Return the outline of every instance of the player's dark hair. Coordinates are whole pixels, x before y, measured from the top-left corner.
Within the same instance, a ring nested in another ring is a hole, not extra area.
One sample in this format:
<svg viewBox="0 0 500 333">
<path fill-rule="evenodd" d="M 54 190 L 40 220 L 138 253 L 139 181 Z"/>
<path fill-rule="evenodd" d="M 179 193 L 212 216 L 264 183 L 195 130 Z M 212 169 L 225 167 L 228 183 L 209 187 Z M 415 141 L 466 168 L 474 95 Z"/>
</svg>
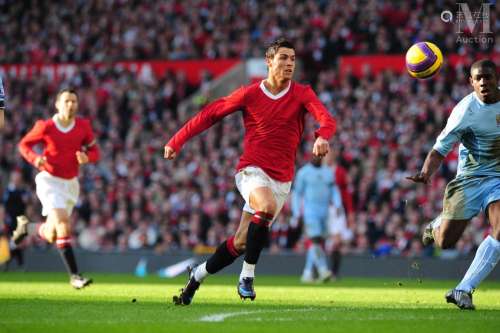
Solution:
<svg viewBox="0 0 500 333">
<path fill-rule="evenodd" d="M 497 68 L 494 62 L 488 59 L 483 59 L 478 61 L 477 61 L 472 64 L 470 70 L 470 74 L 472 77 L 472 71 L 476 69 L 485 68 L 485 69 L 488 68 L 492 69 L 496 76 L 498 77 Z"/>
<path fill-rule="evenodd" d="M 276 40 L 269 45 L 266 51 L 266 58 L 273 58 L 276 53 L 277 53 L 278 49 L 283 47 L 285 48 L 289 48 L 295 50 L 295 48 L 293 44 L 288 40 L 282 37 Z"/>
<path fill-rule="evenodd" d="M 75 89 L 71 88 L 63 88 L 57 93 L 56 97 L 56 101 L 58 101 L 61 95 L 66 92 L 72 94 L 76 95 L 78 100 L 79 97 Z"/>
</svg>

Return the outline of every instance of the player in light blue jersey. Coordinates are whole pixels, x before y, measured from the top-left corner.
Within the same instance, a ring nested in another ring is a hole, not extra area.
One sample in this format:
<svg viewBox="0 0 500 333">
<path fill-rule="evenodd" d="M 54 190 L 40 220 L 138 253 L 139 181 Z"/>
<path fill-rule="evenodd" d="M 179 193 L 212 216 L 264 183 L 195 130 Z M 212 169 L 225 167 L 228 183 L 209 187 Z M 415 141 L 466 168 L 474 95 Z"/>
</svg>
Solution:
<svg viewBox="0 0 500 333">
<path fill-rule="evenodd" d="M 326 235 L 328 230 L 328 221 L 329 207 L 332 203 L 337 207 L 341 206 L 340 194 L 336 185 L 333 172 L 328 166 L 323 166 L 321 158 L 317 157 L 313 157 L 311 161 L 300 169 L 297 174 L 292 194 L 292 211 L 293 215 L 292 220 L 296 221 L 302 216 L 307 237 L 311 240 L 312 244 L 307 251 L 306 262 L 302 277 L 302 282 L 314 282 L 313 270 L 315 266 L 321 281 L 327 281 L 332 277 L 332 273 L 328 267 L 326 255 L 322 247 Z"/>
<path fill-rule="evenodd" d="M 3 84 L 1 77 L 0 78 L 0 129 L 4 127 L 4 118 L 5 100 L 5 95 L 4 91 Z"/>
<path fill-rule="evenodd" d="M 494 269 L 500 258 L 500 91 L 498 87 L 498 74 L 495 64 L 489 60 L 481 60 L 471 65 L 470 82 L 475 90 L 459 102 L 452 112 L 445 128 L 438 137 L 434 146 L 427 156 L 421 172 L 408 178 L 416 182 L 426 183 L 438 168 L 446 155 L 453 149 L 454 144 L 460 142 L 459 151 L 459 162 L 457 175 L 447 186 L 444 196 L 442 214 L 427 226 L 423 238 L 424 243 L 436 242 L 437 245 L 444 249 L 453 247 L 461 236 L 467 225 L 468 221 L 482 211 L 484 211 L 492 227 L 492 233 L 482 241 L 470 266 L 463 279 L 456 288 L 446 294 L 447 302 L 455 304 L 462 309 L 474 309 L 472 294 L 482 280 Z"/>
</svg>

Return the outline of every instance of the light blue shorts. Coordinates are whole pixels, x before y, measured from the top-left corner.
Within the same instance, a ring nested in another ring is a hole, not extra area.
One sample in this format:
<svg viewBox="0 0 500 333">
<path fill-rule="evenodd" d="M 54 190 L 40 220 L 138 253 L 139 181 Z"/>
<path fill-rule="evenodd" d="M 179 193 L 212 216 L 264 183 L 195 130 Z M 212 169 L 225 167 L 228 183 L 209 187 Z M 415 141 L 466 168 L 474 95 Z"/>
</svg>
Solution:
<svg viewBox="0 0 500 333">
<path fill-rule="evenodd" d="M 500 199 L 500 177 L 488 176 L 469 176 L 465 177 L 458 177 L 449 182 L 446 188 L 443 203 L 443 209 L 442 218 L 449 220 L 468 220 L 480 213 L 482 211 L 486 211 L 489 204 Z"/>
<path fill-rule="evenodd" d="M 308 216 L 304 216 L 304 222 L 305 230 L 307 237 L 311 238 L 318 237 L 323 237 L 327 236 L 328 228 L 328 220 L 327 216 L 323 217 L 324 218 Z"/>
</svg>

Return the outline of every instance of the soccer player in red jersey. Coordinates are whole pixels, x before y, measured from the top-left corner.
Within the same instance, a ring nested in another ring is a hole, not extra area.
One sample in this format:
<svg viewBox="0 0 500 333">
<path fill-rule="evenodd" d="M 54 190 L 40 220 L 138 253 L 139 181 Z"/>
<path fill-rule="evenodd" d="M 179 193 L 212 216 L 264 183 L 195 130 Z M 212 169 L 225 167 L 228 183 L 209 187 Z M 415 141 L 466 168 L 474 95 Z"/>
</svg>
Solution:
<svg viewBox="0 0 500 333">
<path fill-rule="evenodd" d="M 180 305 L 189 305 L 195 293 L 204 278 L 219 271 L 234 262 L 236 258 L 245 253 L 243 266 L 238 286 L 238 293 L 242 299 L 255 299 L 256 295 L 253 286 L 255 266 L 268 236 L 269 227 L 280 211 L 288 195 L 293 177 L 296 152 L 303 132 L 305 114 L 310 113 L 321 125 L 315 133 L 316 137 L 312 154 L 323 157 L 330 151 L 328 141 L 335 131 L 335 121 L 310 87 L 292 81 L 295 65 L 295 51 L 293 45 L 285 39 L 279 39 L 270 45 L 266 53 L 266 61 L 268 68 L 268 76 L 265 80 L 238 89 L 228 96 L 221 98 L 210 104 L 185 124 L 170 140 L 165 146 L 164 157 L 169 160 L 175 158 L 186 141 L 205 130 L 229 114 L 241 111 L 243 116 L 245 131 L 243 153 L 240 158 L 235 178 L 238 189 L 246 203 L 243 209 L 241 220 L 236 234 L 221 244 L 207 261 L 189 270 L 189 281 L 179 296 L 174 296 L 174 303 Z"/>
<path fill-rule="evenodd" d="M 90 284 L 93 280 L 85 278 L 79 274 L 71 243 L 70 215 L 78 199 L 79 191 L 78 175 L 80 165 L 98 162 L 100 153 L 89 120 L 76 116 L 78 109 L 78 97 L 75 91 L 68 89 L 63 89 L 57 94 L 55 106 L 58 112 L 50 119 L 37 121 L 35 125 L 22 139 L 19 144 L 19 150 L 22 156 L 40 171 L 35 178 L 37 195 L 41 202 L 43 208 L 42 215 L 47 217 L 46 222 L 37 226 L 38 235 L 49 243 L 55 242 L 70 276 L 70 283 L 75 289 L 80 289 Z M 27 223 L 18 223 L 18 227 L 15 232 L 13 238 L 15 242 L 19 242 L 27 233 L 36 228 L 29 228 Z M 44 146 L 43 152 L 39 155 L 32 147 L 40 144 Z"/>
</svg>

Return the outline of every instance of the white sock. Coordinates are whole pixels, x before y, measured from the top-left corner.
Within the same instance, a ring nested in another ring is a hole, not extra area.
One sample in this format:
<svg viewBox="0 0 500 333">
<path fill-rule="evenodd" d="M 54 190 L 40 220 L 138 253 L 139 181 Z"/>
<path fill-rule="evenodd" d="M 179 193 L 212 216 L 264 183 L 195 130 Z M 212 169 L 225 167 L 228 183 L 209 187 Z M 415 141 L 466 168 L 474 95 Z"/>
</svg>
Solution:
<svg viewBox="0 0 500 333">
<path fill-rule="evenodd" d="M 490 235 L 484 239 L 480 245 L 471 264 L 462 280 L 456 288 L 456 289 L 468 292 L 472 292 L 489 274 L 495 267 L 500 258 L 500 242 Z"/>
<path fill-rule="evenodd" d="M 201 264 L 197 266 L 194 273 L 194 277 L 197 282 L 202 282 L 209 274 L 207 270 L 206 269 L 206 261 Z"/>
<path fill-rule="evenodd" d="M 240 276 L 240 281 L 244 278 L 250 277 L 253 278 L 255 277 L 255 264 L 248 264 L 245 260 L 243 263 L 242 270 Z"/>
</svg>

